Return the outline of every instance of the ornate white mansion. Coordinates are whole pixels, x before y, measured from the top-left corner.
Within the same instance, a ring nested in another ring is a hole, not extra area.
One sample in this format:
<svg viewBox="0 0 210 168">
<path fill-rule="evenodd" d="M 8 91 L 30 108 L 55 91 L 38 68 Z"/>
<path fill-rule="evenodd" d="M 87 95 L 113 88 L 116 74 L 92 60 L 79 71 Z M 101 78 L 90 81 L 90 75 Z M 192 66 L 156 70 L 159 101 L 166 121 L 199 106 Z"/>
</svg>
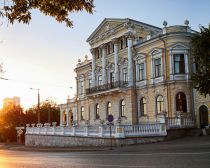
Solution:
<svg viewBox="0 0 210 168">
<path fill-rule="evenodd" d="M 43 124 L 31 125 L 27 125 L 26 132 L 26 145 L 31 146 L 103 146 L 108 144 L 109 130 L 112 129 L 112 138 L 115 138 L 114 145 L 137 143 L 141 143 L 145 141 L 142 137 L 156 137 L 158 141 L 165 137 L 170 129 L 189 128 L 202 127 L 210 125 L 210 97 L 205 98 L 196 92 L 192 87 L 190 76 L 194 69 L 190 39 L 196 32 L 189 27 L 189 20 L 185 21 L 184 25 L 167 26 L 167 22 L 162 23 L 165 27 L 161 28 L 130 19 L 118 19 L 106 18 L 87 39 L 91 49 L 92 59 L 88 59 L 86 55 L 84 61 L 79 60 L 75 69 L 76 77 L 77 92 L 75 97 L 67 100 L 67 103 L 59 105 L 60 109 L 60 127 L 53 124 L 52 128 L 47 122 L 43 127 Z M 108 114 L 112 114 L 114 118 L 114 125 L 110 129 L 106 124 Z"/>
<path fill-rule="evenodd" d="M 164 27 L 160 28 L 131 19 L 114 19 L 108 18 L 103 20 L 93 33 L 88 37 L 87 42 L 90 44 L 92 56 L 91 60 L 86 56 L 84 61 L 78 60 L 77 68 L 75 68 L 77 84 L 77 96 L 67 102 L 67 104 L 60 105 L 61 111 L 61 124 L 71 126 L 73 121 L 80 125 L 87 123 L 96 124 L 106 121 L 108 114 L 112 114 L 116 120 L 120 120 L 121 124 L 136 124 L 157 121 L 158 114 L 165 113 L 167 117 L 188 116 L 195 117 L 196 115 L 200 126 L 199 109 L 203 118 L 201 122 L 208 122 L 208 117 L 209 99 L 204 99 L 194 102 L 198 98 L 197 94 L 192 88 L 190 79 L 190 75 L 193 70 L 193 63 L 190 43 L 190 39 L 195 32 L 188 27 L 189 21 L 185 20 L 185 25 L 167 26 L 167 22 L 164 22 Z"/>
</svg>

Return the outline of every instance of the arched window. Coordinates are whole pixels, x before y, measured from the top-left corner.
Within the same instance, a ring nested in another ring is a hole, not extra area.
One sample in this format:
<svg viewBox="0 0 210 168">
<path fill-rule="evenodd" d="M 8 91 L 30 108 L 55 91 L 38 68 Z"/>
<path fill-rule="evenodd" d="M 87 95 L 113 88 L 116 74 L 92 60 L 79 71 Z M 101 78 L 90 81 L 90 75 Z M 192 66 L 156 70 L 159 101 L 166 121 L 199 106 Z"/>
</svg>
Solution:
<svg viewBox="0 0 210 168">
<path fill-rule="evenodd" d="M 120 110 L 120 116 L 123 117 L 125 116 L 125 101 L 123 100 L 121 100 L 120 107 L 121 107 Z"/>
<path fill-rule="evenodd" d="M 140 115 L 143 116 L 144 116 L 147 110 L 146 107 L 146 99 L 144 97 L 140 99 Z"/>
<path fill-rule="evenodd" d="M 188 112 L 187 111 L 187 105 L 186 96 L 183 92 L 179 92 L 176 96 L 176 111 Z"/>
<path fill-rule="evenodd" d="M 85 110 L 84 112 L 84 107 L 82 105 L 81 110 L 81 120 L 84 120 L 84 117 L 85 113 L 84 115 Z"/>
<path fill-rule="evenodd" d="M 95 118 L 97 119 L 100 119 L 99 110 L 99 104 L 96 104 L 95 109 L 95 116 L 96 114 Z"/>
<path fill-rule="evenodd" d="M 162 97 L 161 95 L 157 97 L 156 100 L 156 110 L 157 114 L 162 112 L 163 110 L 163 101 L 164 103 L 163 95 Z"/>
<path fill-rule="evenodd" d="M 111 102 L 108 102 L 107 105 L 107 114 L 110 115 L 111 113 L 111 105 L 112 107 Z"/>
</svg>

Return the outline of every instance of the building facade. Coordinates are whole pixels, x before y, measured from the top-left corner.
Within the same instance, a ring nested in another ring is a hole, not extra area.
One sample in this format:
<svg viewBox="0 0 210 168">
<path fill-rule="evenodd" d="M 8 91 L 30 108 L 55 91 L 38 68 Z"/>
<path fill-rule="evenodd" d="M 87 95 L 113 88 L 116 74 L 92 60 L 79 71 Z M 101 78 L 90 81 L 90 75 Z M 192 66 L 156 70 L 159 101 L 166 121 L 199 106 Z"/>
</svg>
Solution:
<svg viewBox="0 0 210 168">
<path fill-rule="evenodd" d="M 73 124 L 83 125 L 85 124 L 98 125 L 106 122 L 108 114 L 112 114 L 116 122 L 120 122 L 126 125 L 132 125 L 151 122 L 158 122 L 158 114 L 164 114 L 168 117 L 187 116 L 196 117 L 198 126 L 210 124 L 210 110 L 209 97 L 205 98 L 199 95 L 192 87 L 190 79 L 190 75 L 193 71 L 193 62 L 190 43 L 191 38 L 195 32 L 188 27 L 189 22 L 186 20 L 184 25 L 167 26 L 167 22 L 163 22 L 165 27 L 161 28 L 127 18 L 125 19 L 104 19 L 100 25 L 96 29 L 89 37 L 87 41 L 90 45 L 92 56 L 90 60 L 86 55 L 84 61 L 79 60 L 75 70 L 76 74 L 77 90 L 76 97 L 70 100 L 65 104 L 60 105 L 61 113 L 61 124 L 69 126 Z"/>
</svg>

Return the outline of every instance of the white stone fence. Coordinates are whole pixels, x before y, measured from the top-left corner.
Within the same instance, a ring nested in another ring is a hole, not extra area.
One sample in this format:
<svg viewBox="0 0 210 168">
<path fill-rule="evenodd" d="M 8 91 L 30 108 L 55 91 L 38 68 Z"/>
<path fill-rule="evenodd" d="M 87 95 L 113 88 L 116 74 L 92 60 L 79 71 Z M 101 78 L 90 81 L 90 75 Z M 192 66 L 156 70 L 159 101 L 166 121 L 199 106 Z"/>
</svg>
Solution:
<svg viewBox="0 0 210 168">
<path fill-rule="evenodd" d="M 166 119 L 166 123 L 167 129 L 178 128 L 191 128 L 195 127 L 195 122 L 193 118 L 191 117 L 167 117 Z"/>
<path fill-rule="evenodd" d="M 52 128 L 49 123 L 43 124 L 45 125 L 38 123 L 35 128 L 35 124 L 32 124 L 30 128 L 30 124 L 27 124 L 26 130 L 26 134 L 30 134 L 51 135 L 71 136 L 90 137 L 110 137 L 110 126 L 106 125 L 94 126 L 85 125 L 87 126 L 74 126 L 70 127 L 58 126 L 53 125 Z M 112 138 L 118 138 L 135 137 L 156 136 L 165 136 L 167 135 L 166 128 L 165 124 L 159 123 L 152 123 L 154 124 L 150 124 L 130 125 L 112 125 L 111 128 L 111 134 Z"/>
</svg>

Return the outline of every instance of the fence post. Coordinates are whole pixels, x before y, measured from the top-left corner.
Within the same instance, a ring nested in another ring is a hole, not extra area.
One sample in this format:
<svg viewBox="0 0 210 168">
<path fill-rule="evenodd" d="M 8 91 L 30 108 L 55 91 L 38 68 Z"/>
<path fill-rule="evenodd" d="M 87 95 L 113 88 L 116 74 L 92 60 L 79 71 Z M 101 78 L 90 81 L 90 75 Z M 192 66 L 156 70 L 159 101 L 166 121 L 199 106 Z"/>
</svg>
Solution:
<svg viewBox="0 0 210 168">
<path fill-rule="evenodd" d="M 103 137 L 104 131 L 104 129 L 103 125 L 100 125 L 99 127 L 99 131 L 98 135 L 99 137 Z"/>
<path fill-rule="evenodd" d="M 85 125 L 84 128 L 84 136 L 88 136 L 88 125 Z"/>
<path fill-rule="evenodd" d="M 119 124 L 118 123 L 115 127 L 115 136 L 114 134 L 115 138 L 125 138 L 125 135 L 124 126 L 122 126 Z"/>
</svg>

